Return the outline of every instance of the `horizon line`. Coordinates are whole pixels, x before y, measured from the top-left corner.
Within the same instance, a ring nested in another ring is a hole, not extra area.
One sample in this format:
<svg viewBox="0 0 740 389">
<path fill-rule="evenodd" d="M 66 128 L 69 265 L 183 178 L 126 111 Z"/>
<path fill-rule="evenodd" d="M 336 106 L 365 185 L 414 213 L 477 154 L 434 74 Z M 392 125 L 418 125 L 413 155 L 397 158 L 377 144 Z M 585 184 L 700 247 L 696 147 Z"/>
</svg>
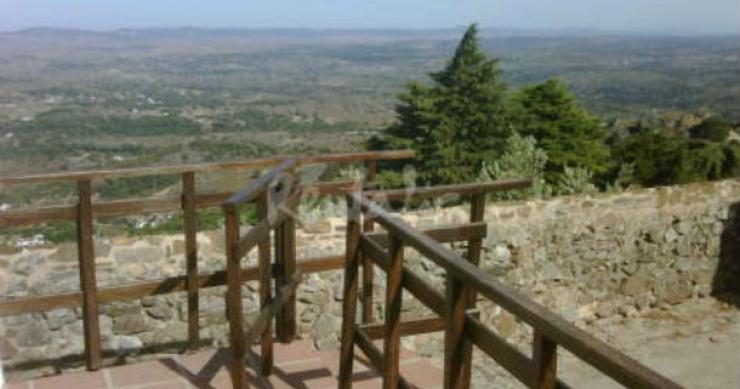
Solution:
<svg viewBox="0 0 740 389">
<path fill-rule="evenodd" d="M 364 27 L 360 28 L 344 27 L 309 27 L 305 26 L 289 27 L 283 26 L 265 27 L 229 26 L 179 25 L 171 25 L 103 28 L 59 26 L 51 25 L 36 25 L 27 27 L 11 29 L 4 29 L 0 26 L 0 33 L 8 34 L 28 32 L 34 30 L 63 30 L 79 32 L 104 33 L 112 33 L 126 31 L 168 30 L 184 30 L 223 31 L 227 30 L 236 31 L 305 31 L 328 32 L 448 32 L 464 30 L 468 25 L 429 27 Z M 638 35 L 671 36 L 735 36 L 740 35 L 740 31 L 717 31 L 658 29 L 654 30 L 636 29 L 605 29 L 594 27 L 526 27 L 504 26 L 487 26 L 479 24 L 479 31 L 496 31 L 529 33 L 546 32 L 571 33 L 597 33 L 603 35 Z"/>
</svg>

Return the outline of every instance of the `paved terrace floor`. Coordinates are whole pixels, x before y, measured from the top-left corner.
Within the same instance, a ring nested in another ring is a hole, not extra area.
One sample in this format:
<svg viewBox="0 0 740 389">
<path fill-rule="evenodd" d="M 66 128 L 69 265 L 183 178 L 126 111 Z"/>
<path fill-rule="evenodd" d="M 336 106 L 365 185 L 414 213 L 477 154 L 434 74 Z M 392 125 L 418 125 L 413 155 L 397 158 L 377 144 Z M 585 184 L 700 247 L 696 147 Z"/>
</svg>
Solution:
<svg viewBox="0 0 740 389">
<path fill-rule="evenodd" d="M 197 352 L 192 354 L 172 355 L 161 359 L 102 369 L 96 372 L 74 372 L 19 382 L 10 382 L 7 389 L 61 389 L 65 388 L 86 389 L 211 389 L 233 388 L 226 368 L 230 353 L 224 349 Z M 250 387 L 263 388 L 333 389 L 337 387 L 338 361 L 338 351 L 317 351 L 309 341 L 301 340 L 287 345 L 276 343 L 274 351 L 275 364 L 272 376 L 265 378 L 256 376 L 252 368 L 247 369 Z M 401 350 L 401 372 L 408 381 L 420 388 L 442 388 L 443 371 L 407 350 Z M 353 389 L 381 388 L 381 376 L 373 369 L 368 367 L 367 358 L 356 349 Z"/>
</svg>

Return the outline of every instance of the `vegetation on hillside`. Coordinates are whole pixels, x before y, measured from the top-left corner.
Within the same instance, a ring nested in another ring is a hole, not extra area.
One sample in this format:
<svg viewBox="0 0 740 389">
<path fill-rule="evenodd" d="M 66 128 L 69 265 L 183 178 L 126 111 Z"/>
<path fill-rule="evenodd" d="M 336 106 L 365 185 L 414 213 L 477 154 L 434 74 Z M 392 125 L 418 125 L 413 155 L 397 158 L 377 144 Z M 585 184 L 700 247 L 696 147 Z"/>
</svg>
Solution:
<svg viewBox="0 0 740 389">
<path fill-rule="evenodd" d="M 486 180 L 528 176 L 536 182 L 532 190 L 512 194 L 516 196 L 530 195 L 567 194 L 634 185 L 651 186 L 719 179 L 734 176 L 740 171 L 740 144 L 731 138 L 732 126 L 718 117 L 710 117 L 689 128 L 650 128 L 637 124 L 627 129 L 626 134 L 606 127 L 601 120 L 581 107 L 574 96 L 561 81 L 552 79 L 510 92 L 501 80 L 502 73 L 497 60 L 488 58 L 478 45 L 476 25 L 472 25 L 465 33 L 448 65 L 442 71 L 430 73 L 431 84 L 410 83 L 399 97 L 400 102 L 396 107 L 397 121 L 367 142 L 369 149 L 412 148 L 417 152 L 414 164 L 418 185 L 468 182 L 477 177 Z M 402 183 L 400 163 L 387 165 L 396 172 L 386 173 L 382 178 L 385 185 L 391 186 Z"/>
<path fill-rule="evenodd" d="M 520 35 L 471 28 L 459 41 L 459 31 L 413 32 L 385 31 L 344 34 L 340 32 L 273 36 L 235 33 L 224 40 L 219 30 L 184 33 L 172 29 L 165 38 L 151 35 L 145 42 L 94 32 L 87 33 L 84 40 L 70 40 L 61 35 L 30 36 L 0 33 L 8 45 L 0 46 L 0 89 L 0 175 L 7 175 L 219 161 L 277 155 L 315 154 L 358 150 L 371 137 L 377 148 L 414 147 L 421 157 L 413 163 L 418 174 L 402 174 L 405 160 L 380 168 L 386 186 L 482 180 L 527 176 L 536 179 L 535 188 L 502 197 L 544 196 L 638 186 L 660 185 L 737 176 L 738 150 L 740 40 L 735 37 L 585 36 L 576 34 Z M 0 207 L 12 208 L 74 204 L 76 189 L 72 182 L 0 188 Z M 179 175 L 95 181 L 96 200 L 169 194 L 179 191 Z M 138 218 L 120 222 L 141 234 L 178 229 L 177 218 Z M 61 239 L 74 231 L 60 224 L 26 230 L 42 232 L 51 239 Z M 410 83 L 395 108 L 391 97 L 408 81 L 430 72 L 430 80 Z M 344 166 L 323 170 L 323 179 L 338 179 Z M 213 188 L 222 188 L 227 179 L 208 177 Z M 27 55 L 42 50 L 45 56 Z M 455 58 L 444 62 L 452 50 Z"/>
</svg>

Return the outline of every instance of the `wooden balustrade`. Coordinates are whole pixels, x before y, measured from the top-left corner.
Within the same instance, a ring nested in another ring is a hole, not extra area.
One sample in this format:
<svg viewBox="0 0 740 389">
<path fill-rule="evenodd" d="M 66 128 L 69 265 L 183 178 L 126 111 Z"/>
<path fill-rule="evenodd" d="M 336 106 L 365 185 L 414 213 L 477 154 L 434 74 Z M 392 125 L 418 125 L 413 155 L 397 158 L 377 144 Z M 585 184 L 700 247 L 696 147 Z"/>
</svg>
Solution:
<svg viewBox="0 0 740 389">
<path fill-rule="evenodd" d="M 58 181 L 78 181 L 78 205 L 15 210 L 0 212 L 0 226 L 20 226 L 62 221 L 74 221 L 77 227 L 80 281 L 81 291 L 52 295 L 0 298 L 0 317 L 63 308 L 83 308 L 83 320 L 85 340 L 85 359 L 88 370 L 97 370 L 101 364 L 101 350 L 98 311 L 98 304 L 177 292 L 187 292 L 188 346 L 195 349 L 200 342 L 199 333 L 198 301 L 200 289 L 226 285 L 228 270 L 200 274 L 198 270 L 197 223 L 197 209 L 221 206 L 232 207 L 236 203 L 254 200 L 245 192 L 275 178 L 263 176 L 250 182 L 247 188 L 237 193 L 196 193 L 196 174 L 227 170 L 272 168 L 280 173 L 289 172 L 296 166 L 319 163 L 345 163 L 364 162 L 373 167 L 376 160 L 405 159 L 413 157 L 413 151 L 399 151 L 352 153 L 301 157 L 290 161 L 281 157 L 232 162 L 60 173 L 17 177 L 0 177 L 0 186 L 36 184 Z M 161 212 L 182 212 L 185 243 L 185 275 L 121 286 L 98 288 L 95 275 L 93 222 L 97 218 L 112 217 Z M 275 244 L 280 246 L 275 264 L 266 264 L 264 258 L 257 267 L 240 268 L 232 265 L 231 272 L 238 275 L 238 281 L 275 279 L 278 290 L 290 285 L 296 271 L 307 273 L 338 269 L 343 266 L 343 258 L 334 255 L 297 261 L 295 255 L 295 222 L 280 215 L 281 221 Z M 182 195 L 175 197 L 134 199 L 96 202 L 92 200 L 92 180 L 166 174 L 179 174 L 182 178 Z M 277 315 L 278 338 L 286 341 L 295 336 L 295 298 L 290 296 L 284 297 L 287 301 Z M 299 189 L 318 196 L 345 194 L 353 190 L 358 186 L 353 180 L 305 184 Z M 275 299 L 263 289 L 261 299 L 263 306 Z M 230 225 L 236 221 L 230 213 L 225 212 L 225 224 Z M 261 258 L 269 257 L 269 246 L 261 245 Z M 247 250 L 243 245 L 235 248 L 243 253 Z M 265 344 L 271 340 L 265 337 Z"/>
<path fill-rule="evenodd" d="M 0 226 L 25 225 L 64 220 L 77 222 L 81 291 L 50 296 L 32 296 L 0 300 L 0 317 L 53 309 L 82 307 L 87 368 L 93 370 L 101 367 L 98 304 L 177 292 L 187 292 L 188 342 L 193 349 L 198 343 L 198 295 L 201 288 L 227 285 L 227 313 L 233 357 L 230 371 L 235 389 L 245 388 L 245 360 L 248 346 L 260 339 L 262 374 L 270 374 L 273 361 L 271 351 L 274 339 L 289 342 L 295 337 L 295 293 L 302 274 L 344 268 L 343 319 L 341 333 L 339 388 L 350 388 L 355 344 L 360 348 L 383 375 L 383 388 L 411 387 L 399 373 L 400 337 L 435 331 L 445 331 L 445 388 L 469 388 L 474 345 L 530 388 L 568 388 L 557 376 L 557 348 L 562 347 L 629 388 L 681 388 L 676 384 L 585 333 L 517 291 L 482 272 L 478 267 L 485 233 L 485 195 L 491 191 L 527 188 L 529 180 L 511 180 L 477 184 L 383 191 L 375 189 L 376 161 L 384 159 L 405 159 L 414 155 L 408 151 L 329 155 L 288 160 L 280 158 L 214 164 L 190 165 L 0 178 L 0 186 L 74 179 L 78 184 L 78 205 L 70 207 L 53 207 L 0 213 Z M 93 219 L 142 213 L 183 211 L 185 244 L 185 275 L 155 281 L 97 289 L 95 275 Z M 280 179 L 288 177 L 294 180 L 294 168 L 311 163 L 357 162 L 366 161 L 368 172 L 362 187 L 366 193 L 349 195 L 346 254 L 296 261 L 295 242 L 295 222 L 292 217 L 303 194 L 334 195 L 356 191 L 357 183 L 347 181 L 306 185 Z M 471 198 L 470 223 L 418 231 L 394 217 L 369 199 L 398 200 L 437 197 L 449 195 Z M 141 176 L 152 174 L 182 174 L 182 193 L 181 197 L 92 202 L 92 179 Z M 224 212 L 227 261 L 224 271 L 198 273 L 197 209 L 221 205 Z M 476 295 L 492 301 L 533 327 L 532 356 L 527 356 L 490 330 L 477 318 Z M 195 182 L 197 173 L 230 169 L 265 168 L 273 168 L 236 193 L 196 194 Z M 412 248 L 446 270 L 447 281 L 444 295 L 403 264 L 404 248 Z M 259 280 L 260 313 L 250 327 L 246 330 L 240 288 L 247 280 Z M 387 278 L 384 322 L 374 322 L 373 276 L 375 264 L 385 271 Z M 437 316 L 400 320 L 404 289 L 426 305 Z M 256 202 L 260 221 L 241 236 L 239 221 L 240 206 Z M 259 253 L 258 266 L 242 268 L 240 259 L 257 246 Z M 440 243 L 467 241 L 466 256 L 459 256 Z M 362 302 L 361 325 L 356 324 L 358 300 Z M 371 341 L 383 337 L 382 352 Z M 376 224 L 384 228 L 384 233 L 373 233 Z"/>
<path fill-rule="evenodd" d="M 445 329 L 444 371 L 444 388 L 469 389 L 472 360 L 472 345 L 476 346 L 529 388 L 569 388 L 557 377 L 557 348 L 563 347 L 588 364 L 629 388 L 682 388 L 678 384 L 648 368 L 571 324 L 520 292 L 502 283 L 477 267 L 480 256 L 480 237 L 469 237 L 466 259 L 440 244 L 435 238 L 443 238 L 414 229 L 389 213 L 363 195 L 357 193 L 348 195 L 348 214 L 347 247 L 340 364 L 339 388 L 350 389 L 355 344 L 362 350 L 383 376 L 384 388 L 409 387 L 398 373 L 398 348 L 399 337 Z M 370 259 L 387 273 L 386 321 L 381 325 L 357 325 L 355 315 L 357 295 L 357 273 L 361 257 Z M 475 316 L 476 293 L 510 312 L 533 328 L 532 356 L 526 356 L 487 327 Z M 445 270 L 447 278 L 445 296 L 403 264 L 403 247 L 412 248 Z M 472 195 L 471 216 L 472 226 L 482 222 L 485 202 L 482 197 L 486 190 L 478 184 L 453 187 L 429 188 L 420 196 L 440 195 L 444 192 Z M 439 316 L 402 322 L 398 315 L 402 298 L 401 289 L 405 289 Z M 378 238 L 359 230 L 362 217 L 371 217 L 388 232 L 385 241 L 390 242 L 387 252 Z M 377 350 L 370 340 L 381 335 L 384 339 L 384 351 Z M 520 186 L 488 184 L 487 190 L 519 187 Z"/>
</svg>

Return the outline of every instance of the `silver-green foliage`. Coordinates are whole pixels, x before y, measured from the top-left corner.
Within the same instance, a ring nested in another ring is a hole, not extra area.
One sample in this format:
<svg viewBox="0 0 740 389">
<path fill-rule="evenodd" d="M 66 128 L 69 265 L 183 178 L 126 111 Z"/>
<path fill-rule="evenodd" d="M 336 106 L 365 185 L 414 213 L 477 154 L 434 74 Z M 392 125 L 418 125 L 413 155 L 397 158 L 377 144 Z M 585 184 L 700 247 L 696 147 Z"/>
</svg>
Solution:
<svg viewBox="0 0 740 389">
<path fill-rule="evenodd" d="M 584 193 L 593 193 L 599 191 L 592 182 L 594 173 L 587 169 L 578 167 L 572 167 L 564 166 L 564 172 L 558 176 L 558 181 L 556 187 L 557 194 L 566 195 Z"/>
<path fill-rule="evenodd" d="M 499 199 L 520 199 L 535 196 L 540 197 L 549 195 L 551 191 L 544 179 L 544 171 L 548 158 L 546 153 L 541 149 L 537 147 L 537 142 L 533 136 L 524 137 L 515 132 L 507 139 L 504 153 L 500 157 L 484 163 L 480 176 L 480 181 L 485 181 L 521 178 L 530 178 L 534 184 L 530 189 L 502 192 L 494 195 Z"/>
</svg>

